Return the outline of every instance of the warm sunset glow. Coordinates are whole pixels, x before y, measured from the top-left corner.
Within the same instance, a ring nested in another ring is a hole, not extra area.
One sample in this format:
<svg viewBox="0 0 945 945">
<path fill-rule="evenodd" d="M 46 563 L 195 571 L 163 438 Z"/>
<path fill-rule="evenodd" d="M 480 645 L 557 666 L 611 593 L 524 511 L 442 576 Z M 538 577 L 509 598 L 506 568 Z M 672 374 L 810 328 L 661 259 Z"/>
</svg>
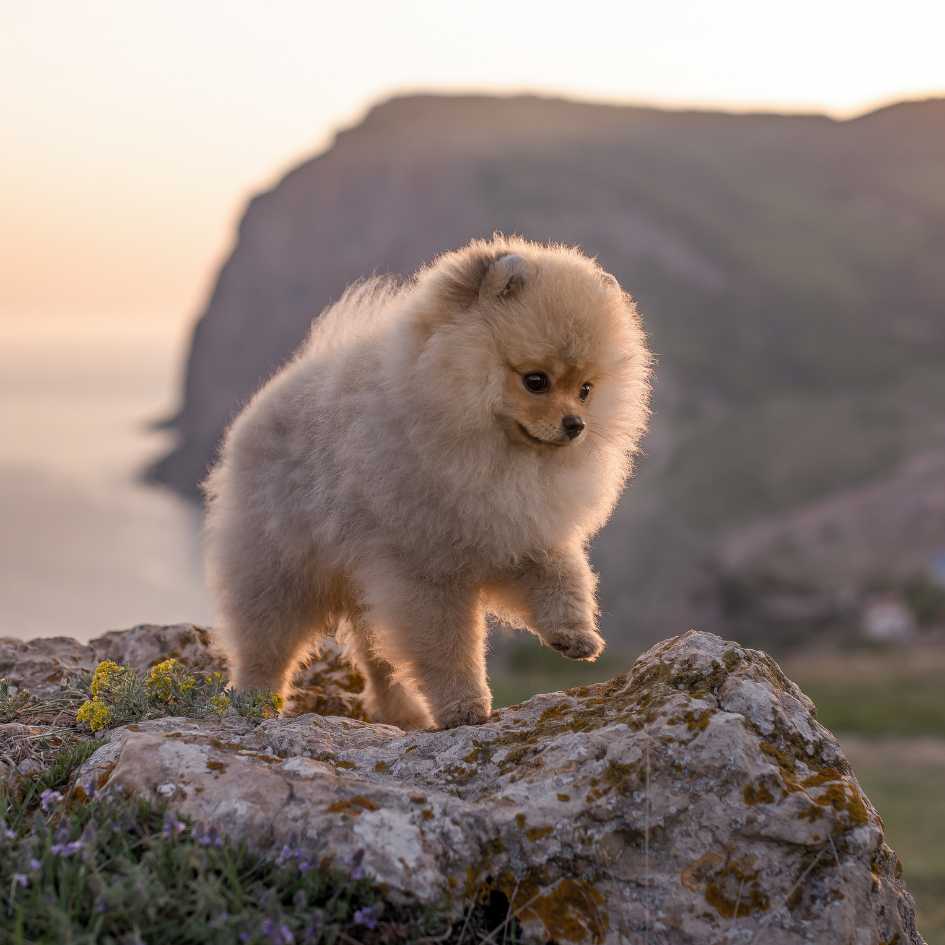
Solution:
<svg viewBox="0 0 945 945">
<path fill-rule="evenodd" d="M 196 311 L 246 196 L 302 156 L 326 144 L 334 128 L 354 120 L 370 102 L 404 89 L 536 90 L 600 99 L 711 107 L 826 110 L 841 117 L 883 101 L 945 92 L 945 58 L 941 53 L 945 6 L 910 0 L 892 6 L 806 0 L 783 6 L 747 2 L 646 4 L 593 2 L 571 5 L 518 1 L 497 6 L 428 0 L 408 3 L 153 3 L 117 1 L 91 3 L 0 3 L 0 125 L 2 129 L 3 185 L 0 200 L 0 316 L 11 318 L 65 314 L 181 318 Z"/>
</svg>

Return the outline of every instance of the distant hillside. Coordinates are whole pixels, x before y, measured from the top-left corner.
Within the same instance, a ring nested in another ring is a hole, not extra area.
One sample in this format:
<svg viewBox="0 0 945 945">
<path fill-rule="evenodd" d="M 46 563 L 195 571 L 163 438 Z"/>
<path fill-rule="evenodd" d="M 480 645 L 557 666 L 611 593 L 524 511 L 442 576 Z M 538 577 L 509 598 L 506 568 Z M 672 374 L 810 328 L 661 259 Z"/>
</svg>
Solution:
<svg viewBox="0 0 945 945">
<path fill-rule="evenodd" d="M 274 187 L 249 202 L 236 241 L 194 331 L 180 413 L 174 420 L 179 446 L 153 469 L 153 477 L 193 496 L 228 419 L 303 338 L 313 315 L 358 277 L 374 272 L 408 273 L 437 253 L 497 230 L 581 245 L 634 292 L 659 361 L 654 424 L 639 472 L 615 518 L 595 546 L 607 622 L 654 640 L 687 621 L 710 627 L 722 616 L 752 638 L 829 627 L 847 621 L 868 587 L 904 581 L 945 548 L 945 100 L 903 103 L 842 123 L 823 116 L 737 115 L 595 105 L 540 98 L 410 96 L 383 103 L 320 155 L 301 164 Z"/>
</svg>

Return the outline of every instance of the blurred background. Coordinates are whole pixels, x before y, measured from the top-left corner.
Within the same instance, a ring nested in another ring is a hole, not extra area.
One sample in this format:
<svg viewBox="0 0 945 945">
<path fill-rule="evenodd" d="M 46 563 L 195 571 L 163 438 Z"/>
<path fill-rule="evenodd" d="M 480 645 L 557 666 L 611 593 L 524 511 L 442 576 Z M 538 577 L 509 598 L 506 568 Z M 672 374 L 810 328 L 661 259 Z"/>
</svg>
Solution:
<svg viewBox="0 0 945 945">
<path fill-rule="evenodd" d="M 696 626 L 772 651 L 817 702 L 820 718 L 838 733 L 903 858 L 930 943 L 945 943 L 945 123 L 945 7 L 909 0 L 879 11 L 851 2 L 798 2 L 781 10 L 746 2 L 559 5 L 521 1 L 498 8 L 448 2 L 370 3 L 0 3 L 0 528 L 0 635 L 89 637 L 140 622 L 211 621 L 200 568 L 198 484 L 233 413 L 303 338 L 313 317 L 353 279 L 378 271 L 408 273 L 437 253 L 496 230 L 583 245 L 637 297 L 658 360 L 653 425 L 631 489 L 594 547 L 609 651 L 601 665 L 576 668 L 517 636 L 498 639 L 491 668 L 498 703 L 616 673 L 651 642 Z"/>
</svg>

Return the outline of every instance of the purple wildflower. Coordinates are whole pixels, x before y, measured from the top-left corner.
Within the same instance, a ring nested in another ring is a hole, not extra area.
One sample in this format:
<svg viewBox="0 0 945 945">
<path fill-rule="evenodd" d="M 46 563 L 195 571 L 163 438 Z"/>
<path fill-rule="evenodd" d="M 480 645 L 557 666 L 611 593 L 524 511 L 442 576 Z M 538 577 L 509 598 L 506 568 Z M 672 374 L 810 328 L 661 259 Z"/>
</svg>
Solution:
<svg viewBox="0 0 945 945">
<path fill-rule="evenodd" d="M 279 933 L 279 940 L 280 945 L 294 945 L 296 938 L 286 923 L 280 923 L 278 931 Z"/>
<path fill-rule="evenodd" d="M 280 866 L 284 865 L 291 860 L 296 858 L 297 854 L 297 851 L 287 844 L 284 844 L 276 860 L 276 865 Z"/>
<path fill-rule="evenodd" d="M 43 813 L 48 813 L 50 808 L 62 801 L 63 796 L 59 791 L 51 789 L 45 789 L 40 795 L 40 802 Z"/>
<path fill-rule="evenodd" d="M 28 876 L 23 873 L 13 873 L 13 883 L 22 888 L 26 888 L 29 884 L 30 881 Z"/>
<path fill-rule="evenodd" d="M 192 834 L 193 838 L 200 846 L 221 848 L 223 845 L 223 839 L 213 828 L 207 829 L 202 828 L 195 824 L 192 830 Z"/>
<path fill-rule="evenodd" d="M 322 924 L 320 920 L 320 911 L 317 916 L 311 917 L 302 932 L 302 937 L 301 941 L 307 945 L 313 945 L 321 940 L 322 936 Z"/>
<path fill-rule="evenodd" d="M 78 852 L 83 848 L 83 843 L 80 839 L 75 841 L 58 843 L 52 845 L 50 849 L 54 856 L 69 857 Z"/>
<path fill-rule="evenodd" d="M 368 906 L 356 910 L 353 917 L 354 924 L 373 930 L 377 928 L 378 911 L 377 906 Z"/>
<path fill-rule="evenodd" d="M 313 864 L 308 859 L 304 850 L 300 848 L 293 847 L 285 843 L 282 847 L 276 859 L 276 865 L 282 866 L 294 860 L 297 870 L 303 873 L 307 872 L 313 868 Z"/>
<path fill-rule="evenodd" d="M 266 918 L 261 925 L 261 931 L 268 936 L 273 945 L 294 945 L 295 941 L 295 936 L 289 928 L 287 924 L 283 922 L 276 922 L 270 918 Z"/>
<path fill-rule="evenodd" d="M 16 837 L 16 833 L 8 827 L 5 821 L 0 820 L 0 836 L 1 836 L 8 840 L 14 840 Z"/>
<path fill-rule="evenodd" d="M 173 838 L 178 836 L 186 830 L 186 824 L 177 818 L 173 812 L 169 811 L 165 813 L 162 831 L 162 837 L 167 838 Z"/>
<path fill-rule="evenodd" d="M 31 871 L 35 872 L 40 870 L 41 866 L 41 861 L 35 858 L 31 858 L 28 864 Z"/>
</svg>

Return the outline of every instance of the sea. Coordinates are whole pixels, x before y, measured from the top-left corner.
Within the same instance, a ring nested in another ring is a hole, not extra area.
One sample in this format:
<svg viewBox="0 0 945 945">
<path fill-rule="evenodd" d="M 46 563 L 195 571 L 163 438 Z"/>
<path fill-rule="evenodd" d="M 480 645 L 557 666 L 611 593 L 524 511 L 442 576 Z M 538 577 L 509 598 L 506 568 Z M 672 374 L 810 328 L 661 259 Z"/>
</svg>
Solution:
<svg viewBox="0 0 945 945">
<path fill-rule="evenodd" d="M 109 630 L 145 623 L 208 622 L 212 614 L 203 578 L 199 545 L 200 509 L 167 490 L 142 482 L 141 471 L 169 446 L 171 434 L 156 427 L 175 407 L 189 331 L 187 323 L 154 319 L 58 318 L 17 319 L 6 316 L 0 319 L 0 637 L 70 636 L 84 641 Z"/>
</svg>

